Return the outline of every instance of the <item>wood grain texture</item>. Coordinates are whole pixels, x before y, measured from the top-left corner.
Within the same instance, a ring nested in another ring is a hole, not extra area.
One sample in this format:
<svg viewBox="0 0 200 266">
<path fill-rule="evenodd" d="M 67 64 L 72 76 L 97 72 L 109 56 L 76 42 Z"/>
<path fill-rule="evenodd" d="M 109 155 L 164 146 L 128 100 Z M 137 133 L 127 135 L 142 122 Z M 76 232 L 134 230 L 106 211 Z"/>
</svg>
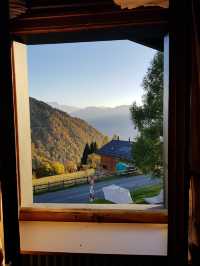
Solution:
<svg viewBox="0 0 200 266">
<path fill-rule="evenodd" d="M 19 172 L 20 180 L 18 180 L 19 186 L 20 197 L 19 201 L 20 205 L 32 204 L 33 200 L 32 175 L 32 168 L 31 145 L 30 118 L 29 102 L 28 79 L 27 50 L 27 46 L 20 43 L 13 42 L 12 48 L 13 54 L 13 68 L 14 78 L 13 83 L 15 95 L 15 113 L 16 117 L 15 121 L 16 135 L 16 151 L 17 159 L 19 167 L 18 168 Z"/>
<path fill-rule="evenodd" d="M 188 251 L 188 206 L 189 184 L 188 161 L 188 151 L 189 111 L 190 102 L 188 80 L 188 43 L 190 40 L 188 33 L 188 3 L 191 1 L 183 0 L 181 2 L 181 13 L 179 3 L 175 0 L 170 0 L 170 20 L 169 43 L 169 118 L 168 145 L 169 149 L 168 156 L 168 209 L 169 213 L 168 218 L 168 224 L 169 228 L 168 233 L 168 252 L 170 264 L 177 265 L 187 265 Z"/>
<path fill-rule="evenodd" d="M 38 33 L 61 32 L 80 31 L 81 29 L 85 29 L 89 30 L 99 28 L 111 28 L 133 26 L 162 25 L 167 25 L 167 10 L 155 8 L 140 8 L 133 10 L 99 10 L 92 10 L 91 12 L 87 10 L 77 10 L 71 11 L 66 8 L 58 9 L 47 9 L 36 12 L 30 12 L 11 22 L 11 32 L 16 33 L 24 34 L 28 33 L 31 34 Z"/>
<path fill-rule="evenodd" d="M 27 12 L 28 8 L 27 9 L 27 4 L 25 0 L 9 0 L 10 17 L 12 19 L 17 17 Z"/>
<path fill-rule="evenodd" d="M 114 209 L 111 207 L 105 207 L 105 209 L 93 208 L 92 209 L 86 208 L 74 209 L 60 208 L 56 208 L 34 207 L 25 207 L 20 209 L 20 221 L 52 221 L 75 222 L 92 222 L 115 223 L 148 223 L 167 224 L 167 211 L 160 209 L 152 209 L 140 211 L 139 210 L 119 209 Z"/>
<path fill-rule="evenodd" d="M 0 170 L 1 192 L 3 231 L 3 241 L 5 260 L 6 264 L 10 263 L 14 266 L 19 265 L 19 253 L 20 247 L 19 232 L 18 209 L 18 190 L 17 181 L 18 173 L 17 169 L 15 123 L 15 115 L 14 94 L 12 68 L 12 43 L 9 31 L 9 10 L 8 1 L 0 1 L 0 15 L 2 23 L 0 25 L 1 38 L 0 47 L 0 65 L 1 71 L 0 88 L 1 86 L 0 95 L 0 145 L 3 152 L 0 155 Z"/>
<path fill-rule="evenodd" d="M 52 4 L 51 1 L 41 1 L 40 3 L 30 6 L 28 12 L 18 18 L 11 21 L 11 32 L 16 40 L 22 40 L 24 43 L 29 44 L 63 42 L 68 42 L 98 40 L 130 39 L 134 41 L 151 43 L 152 46 L 159 49 L 163 47 L 163 42 L 162 38 L 167 30 L 168 22 L 168 10 L 157 7 L 138 8 L 131 10 L 126 9 L 122 10 L 110 1 L 78 1 L 65 3 L 62 1 Z M 147 35 L 143 35 L 145 31 Z"/>
</svg>

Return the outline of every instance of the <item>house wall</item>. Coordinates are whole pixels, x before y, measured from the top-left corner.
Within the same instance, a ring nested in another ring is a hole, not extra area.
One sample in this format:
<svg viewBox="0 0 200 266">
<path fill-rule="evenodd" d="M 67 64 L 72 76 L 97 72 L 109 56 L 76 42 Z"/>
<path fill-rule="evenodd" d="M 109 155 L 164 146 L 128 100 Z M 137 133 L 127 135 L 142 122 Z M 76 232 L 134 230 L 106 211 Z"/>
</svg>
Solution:
<svg viewBox="0 0 200 266">
<path fill-rule="evenodd" d="M 118 159 L 108 156 L 106 156 L 102 155 L 101 158 L 101 165 L 102 167 L 107 169 L 108 170 L 112 172 L 115 172 L 116 169 L 115 168 L 117 161 L 118 163 Z"/>
</svg>

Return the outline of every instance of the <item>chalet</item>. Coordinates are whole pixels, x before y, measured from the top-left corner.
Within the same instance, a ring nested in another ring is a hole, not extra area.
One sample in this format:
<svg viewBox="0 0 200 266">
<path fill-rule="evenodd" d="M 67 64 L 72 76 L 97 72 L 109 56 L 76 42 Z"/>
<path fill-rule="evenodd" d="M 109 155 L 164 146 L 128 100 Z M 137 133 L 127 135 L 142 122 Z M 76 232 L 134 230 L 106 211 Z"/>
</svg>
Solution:
<svg viewBox="0 0 200 266">
<path fill-rule="evenodd" d="M 112 140 L 101 148 L 101 149 L 98 150 L 97 155 L 98 153 L 101 157 L 101 165 L 103 168 L 113 172 L 116 170 L 116 164 L 120 161 L 127 162 L 131 162 L 132 158 L 131 149 L 132 151 L 132 143 L 131 141 L 117 140 Z"/>
</svg>

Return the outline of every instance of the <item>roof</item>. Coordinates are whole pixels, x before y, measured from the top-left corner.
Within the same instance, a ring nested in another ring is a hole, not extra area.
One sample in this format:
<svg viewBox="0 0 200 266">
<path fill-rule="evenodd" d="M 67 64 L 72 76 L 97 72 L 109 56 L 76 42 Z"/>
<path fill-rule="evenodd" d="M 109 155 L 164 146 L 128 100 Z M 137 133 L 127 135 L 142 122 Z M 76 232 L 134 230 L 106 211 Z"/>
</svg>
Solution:
<svg viewBox="0 0 200 266">
<path fill-rule="evenodd" d="M 113 157 L 130 161 L 132 158 L 131 152 L 132 148 L 132 142 L 128 141 L 118 140 L 112 140 L 97 151 L 97 154 L 102 155 Z"/>
</svg>

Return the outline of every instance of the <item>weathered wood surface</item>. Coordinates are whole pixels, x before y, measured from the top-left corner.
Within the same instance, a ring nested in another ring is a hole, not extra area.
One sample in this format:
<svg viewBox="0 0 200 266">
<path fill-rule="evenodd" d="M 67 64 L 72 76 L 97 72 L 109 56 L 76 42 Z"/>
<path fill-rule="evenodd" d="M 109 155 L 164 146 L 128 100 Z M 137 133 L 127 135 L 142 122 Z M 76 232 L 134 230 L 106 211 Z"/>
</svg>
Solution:
<svg viewBox="0 0 200 266">
<path fill-rule="evenodd" d="M 113 209 L 112 206 L 104 206 L 104 208 L 94 208 L 90 209 L 85 207 L 79 208 L 66 208 L 58 205 L 57 208 L 53 207 L 48 208 L 44 206 L 45 207 L 30 207 L 22 208 L 20 212 L 20 220 L 25 221 L 52 221 L 75 222 L 89 222 L 122 223 L 120 222 L 129 223 L 146 223 L 167 224 L 167 210 L 161 209 L 138 210 L 130 209 Z"/>
<path fill-rule="evenodd" d="M 27 12 L 15 19 L 11 20 L 11 32 L 14 38 L 28 44 L 50 43 L 61 42 L 92 41 L 104 40 L 127 39 L 146 44 L 152 47 L 159 49 L 163 49 L 163 42 L 162 38 L 167 31 L 168 27 L 168 10 L 163 8 L 155 7 L 138 8 L 131 10 L 126 9 L 122 10 L 110 0 L 104 1 L 94 0 L 96 1 L 76 1 L 72 2 L 60 1 L 55 2 L 49 1 L 35 1 L 30 4 Z"/>
</svg>

